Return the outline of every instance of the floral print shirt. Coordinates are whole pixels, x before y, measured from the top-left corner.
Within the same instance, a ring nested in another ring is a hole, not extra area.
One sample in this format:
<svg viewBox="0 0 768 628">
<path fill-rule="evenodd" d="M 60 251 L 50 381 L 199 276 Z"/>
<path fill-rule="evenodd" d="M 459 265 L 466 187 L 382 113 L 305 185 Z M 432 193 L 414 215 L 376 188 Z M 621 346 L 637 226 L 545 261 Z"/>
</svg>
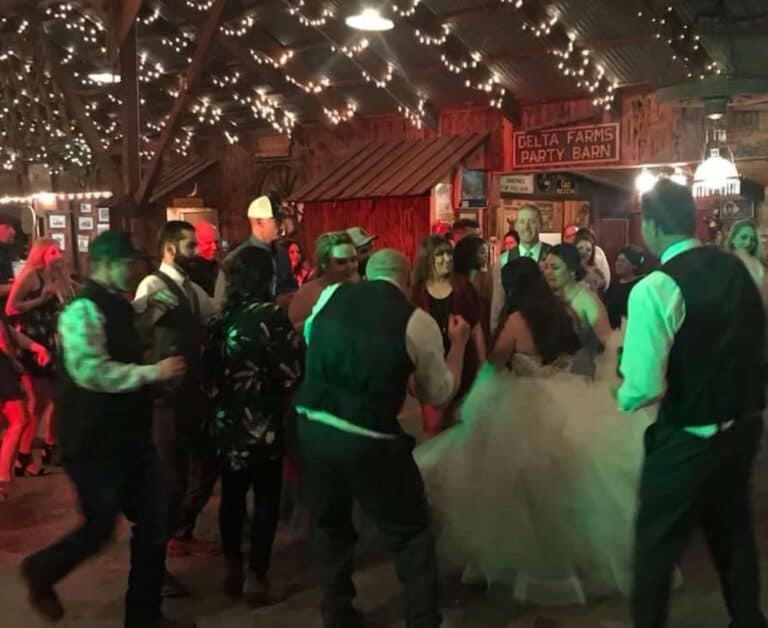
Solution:
<svg viewBox="0 0 768 628">
<path fill-rule="evenodd" d="M 205 356 L 205 366 L 208 391 L 213 403 L 213 413 L 209 428 L 220 456 L 229 469 L 234 471 L 248 468 L 251 463 L 280 457 L 283 453 L 283 424 L 293 391 L 302 377 L 304 362 L 304 346 L 301 338 L 282 309 L 273 303 L 245 302 L 226 308 L 213 324 Z"/>
</svg>

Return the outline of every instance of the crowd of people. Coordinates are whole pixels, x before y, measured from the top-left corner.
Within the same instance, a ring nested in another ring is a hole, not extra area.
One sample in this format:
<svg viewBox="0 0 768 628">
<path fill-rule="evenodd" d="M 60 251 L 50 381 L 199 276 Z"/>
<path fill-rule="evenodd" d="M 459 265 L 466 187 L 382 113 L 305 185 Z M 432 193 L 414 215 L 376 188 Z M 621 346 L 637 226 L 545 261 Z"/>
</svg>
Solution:
<svg viewBox="0 0 768 628">
<path fill-rule="evenodd" d="M 542 215 L 533 203 L 521 207 L 495 261 L 476 221 L 458 220 L 449 234 L 424 237 L 413 265 L 398 250 L 373 248 L 377 237 L 358 227 L 319 235 L 312 265 L 295 237 L 281 237 L 281 208 L 264 195 L 247 208 L 251 236 L 219 262 L 217 229 L 206 222 L 167 221 L 158 234 L 159 266 L 134 287 L 136 252 L 129 234 L 112 230 L 95 237 L 88 251 L 90 275 L 78 284 L 71 279 L 54 240 L 37 239 L 16 278 L 1 254 L 0 383 L 6 427 L 0 448 L 0 498 L 13 498 L 12 475 L 39 475 L 59 461 L 76 489 L 84 520 L 75 531 L 22 561 L 31 606 L 51 621 L 65 613 L 54 585 L 109 542 L 120 514 L 133 522 L 125 626 L 129 628 L 190 626 L 162 615 L 161 598 L 191 595 L 166 567 L 166 557 L 225 555 L 224 591 L 256 607 L 280 602 L 287 595 L 270 577 L 272 550 L 286 492 L 307 512 L 314 529 L 325 590 L 321 611 L 327 628 L 357 628 L 364 620 L 354 604 L 355 503 L 372 519 L 393 553 L 403 587 L 408 628 L 438 627 L 437 556 L 459 568 L 468 582 L 509 585 L 516 598 L 544 605 L 582 603 L 597 594 L 632 593 L 635 627 L 663 627 L 673 574 L 692 527 L 703 524 L 736 626 L 765 626 L 756 597 L 756 561 L 749 509 L 749 479 L 762 423 L 764 346 L 765 265 L 756 225 L 735 222 L 721 251 L 695 241 L 695 207 L 687 189 L 663 180 L 642 199 L 644 249 L 629 245 L 618 253 L 613 273 L 591 229 L 569 225 L 556 246 L 541 240 Z M 219 542 L 198 538 L 195 524 L 220 480 Z M 417 446 L 397 420 L 409 393 L 421 403 L 425 441 Z M 671 463 L 678 482 L 672 497 L 663 487 Z M 723 343 L 701 342 L 713 326 L 723 330 Z M 0 244 L 13 241 L 12 226 L 0 223 Z M 32 458 L 32 446 L 42 432 L 41 463 Z"/>
</svg>

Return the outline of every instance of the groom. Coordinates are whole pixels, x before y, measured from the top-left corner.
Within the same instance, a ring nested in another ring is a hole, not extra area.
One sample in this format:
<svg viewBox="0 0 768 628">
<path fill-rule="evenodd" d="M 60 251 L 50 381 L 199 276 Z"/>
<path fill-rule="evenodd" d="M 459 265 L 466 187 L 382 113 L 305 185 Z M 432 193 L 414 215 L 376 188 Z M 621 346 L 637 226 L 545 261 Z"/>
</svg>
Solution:
<svg viewBox="0 0 768 628">
<path fill-rule="evenodd" d="M 632 613 L 635 628 L 664 628 L 667 619 L 671 576 L 696 526 L 701 526 L 718 572 L 733 628 L 766 628 L 759 604 L 759 572 L 750 501 L 751 472 L 763 429 L 761 413 L 765 405 L 762 356 L 764 316 L 760 295 L 740 259 L 712 247 L 703 247 L 694 237 L 696 210 L 689 189 L 664 179 L 642 198 L 642 235 L 649 249 L 661 259 L 662 267 L 637 284 L 630 294 L 627 330 L 620 367 L 624 380 L 616 395 L 621 411 L 632 411 L 659 400 L 658 420 L 647 430 L 636 533 Z"/>
</svg>

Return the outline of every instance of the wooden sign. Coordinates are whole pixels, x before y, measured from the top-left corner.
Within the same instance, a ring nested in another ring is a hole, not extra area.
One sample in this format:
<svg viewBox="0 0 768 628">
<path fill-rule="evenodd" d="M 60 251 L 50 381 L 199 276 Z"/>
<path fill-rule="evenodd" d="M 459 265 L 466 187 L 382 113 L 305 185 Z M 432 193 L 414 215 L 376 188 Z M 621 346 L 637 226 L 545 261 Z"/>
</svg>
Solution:
<svg viewBox="0 0 768 628">
<path fill-rule="evenodd" d="M 514 141 L 513 148 L 515 169 L 538 169 L 551 167 L 582 166 L 598 163 L 615 162 L 619 161 L 619 123 L 608 123 L 595 125 L 570 127 L 555 129 L 514 133 Z"/>
<path fill-rule="evenodd" d="M 534 179 L 533 175 L 519 174 L 507 174 L 499 176 L 499 190 L 501 194 L 534 194 Z"/>
</svg>

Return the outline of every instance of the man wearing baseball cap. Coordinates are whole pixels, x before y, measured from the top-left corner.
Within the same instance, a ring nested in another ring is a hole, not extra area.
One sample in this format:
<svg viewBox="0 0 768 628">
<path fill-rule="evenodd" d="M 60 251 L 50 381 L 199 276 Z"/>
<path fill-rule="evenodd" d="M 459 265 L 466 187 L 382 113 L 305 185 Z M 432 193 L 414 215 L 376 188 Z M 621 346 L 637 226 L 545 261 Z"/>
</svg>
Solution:
<svg viewBox="0 0 768 628">
<path fill-rule="evenodd" d="M 363 280 L 366 276 L 366 269 L 368 260 L 373 253 L 373 242 L 378 239 L 378 235 L 368 234 L 362 227 L 357 226 L 346 229 L 346 231 L 351 238 L 356 249 L 358 264 L 358 273 Z"/>
<path fill-rule="evenodd" d="M 132 287 L 133 265 L 137 254 L 126 232 L 108 231 L 94 238 L 88 253 L 91 273 L 78 296 L 60 313 L 58 328 L 61 346 L 60 390 L 56 401 L 62 464 L 77 492 L 84 520 L 80 526 L 55 544 L 26 558 L 21 565 L 31 605 L 50 621 L 61 620 L 65 612 L 53 586 L 112 540 L 118 515 L 123 514 L 133 523 L 131 546 L 131 570 L 126 598 L 125 628 L 180 628 L 194 625 L 163 618 L 161 611 L 161 591 L 164 569 L 167 528 L 167 489 L 151 439 L 152 407 L 145 386 L 184 375 L 185 361 L 177 355 L 149 365 L 141 365 L 141 347 L 134 325 L 134 310 L 125 295 Z"/>
<path fill-rule="evenodd" d="M 274 244 L 280 234 L 280 225 L 282 218 L 278 203 L 265 194 L 251 201 L 247 214 L 251 229 L 251 237 L 231 251 L 223 263 L 225 264 L 244 247 L 255 246 L 269 251 L 274 256 L 276 283 L 275 290 L 276 296 L 296 292 L 298 286 L 291 270 L 290 261 L 285 250 L 281 247 L 275 247 Z M 222 269 L 216 282 L 214 298 L 218 306 L 222 306 L 226 298 L 226 280 Z"/>
</svg>

